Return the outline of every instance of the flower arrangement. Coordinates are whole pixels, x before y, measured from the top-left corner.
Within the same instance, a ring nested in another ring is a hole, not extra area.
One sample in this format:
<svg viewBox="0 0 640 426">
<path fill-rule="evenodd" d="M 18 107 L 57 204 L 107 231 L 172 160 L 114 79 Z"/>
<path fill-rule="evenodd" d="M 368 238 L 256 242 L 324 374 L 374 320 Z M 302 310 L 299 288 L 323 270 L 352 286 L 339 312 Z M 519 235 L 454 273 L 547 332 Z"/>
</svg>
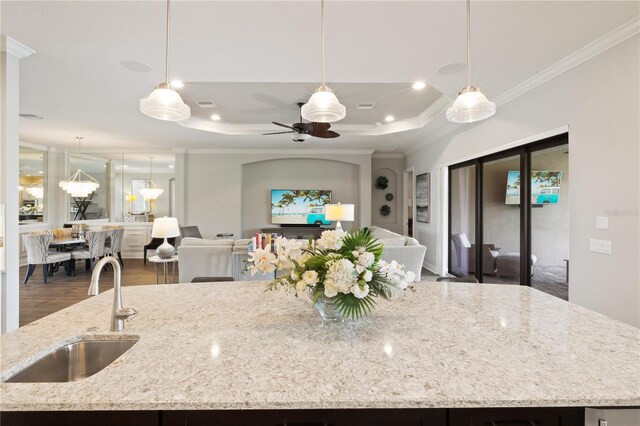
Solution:
<svg viewBox="0 0 640 426">
<path fill-rule="evenodd" d="M 300 296 L 308 290 L 312 291 L 314 304 L 322 300 L 330 299 L 341 316 L 346 318 L 357 319 L 370 312 L 375 304 L 375 298 L 380 297 L 387 300 L 402 294 L 415 277 L 413 273 L 404 270 L 404 266 L 395 261 L 389 262 L 381 260 L 383 245 L 377 241 L 366 228 L 349 233 L 337 230 L 328 230 L 323 232 L 320 239 L 314 242 L 310 240 L 307 246 L 300 240 L 291 240 L 281 237 L 277 237 L 273 250 L 259 248 L 251 252 L 247 265 L 252 275 L 259 273 L 270 273 L 276 271 L 285 271 L 283 275 L 268 283 L 267 290 L 283 289 L 294 292 Z"/>
</svg>

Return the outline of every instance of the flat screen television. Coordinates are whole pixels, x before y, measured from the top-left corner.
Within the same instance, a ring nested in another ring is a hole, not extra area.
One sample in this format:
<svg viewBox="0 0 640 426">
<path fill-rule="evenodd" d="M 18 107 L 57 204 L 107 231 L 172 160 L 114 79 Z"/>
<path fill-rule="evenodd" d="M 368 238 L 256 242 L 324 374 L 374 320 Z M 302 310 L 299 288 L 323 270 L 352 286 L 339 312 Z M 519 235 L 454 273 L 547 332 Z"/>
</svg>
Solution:
<svg viewBox="0 0 640 426">
<path fill-rule="evenodd" d="M 562 171 L 531 171 L 531 205 L 558 204 L 559 200 L 560 190 L 562 175 Z M 520 171 L 508 171 L 506 194 L 506 199 L 505 203 L 508 205 L 520 205 Z"/>
<path fill-rule="evenodd" d="M 331 202 L 331 190 L 291 190 L 271 189 L 271 223 L 281 225 L 327 225 L 332 223 L 326 220 L 324 214 L 324 206 Z"/>
</svg>

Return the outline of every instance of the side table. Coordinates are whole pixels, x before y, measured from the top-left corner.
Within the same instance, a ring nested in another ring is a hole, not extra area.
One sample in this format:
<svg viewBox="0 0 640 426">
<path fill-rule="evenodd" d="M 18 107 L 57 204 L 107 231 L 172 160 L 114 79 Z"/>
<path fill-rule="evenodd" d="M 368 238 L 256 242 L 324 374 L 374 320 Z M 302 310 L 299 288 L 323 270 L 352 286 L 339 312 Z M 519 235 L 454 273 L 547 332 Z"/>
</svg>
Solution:
<svg viewBox="0 0 640 426">
<path fill-rule="evenodd" d="M 154 264 L 154 269 L 156 276 L 156 284 L 159 284 L 159 279 L 158 275 L 157 264 L 162 264 L 163 270 L 164 284 L 167 284 L 168 272 L 168 264 L 171 263 L 172 265 L 171 283 L 174 283 L 175 266 L 178 261 L 178 255 L 174 255 L 170 258 L 166 259 L 163 259 L 156 255 L 149 258 L 148 260 Z"/>
</svg>

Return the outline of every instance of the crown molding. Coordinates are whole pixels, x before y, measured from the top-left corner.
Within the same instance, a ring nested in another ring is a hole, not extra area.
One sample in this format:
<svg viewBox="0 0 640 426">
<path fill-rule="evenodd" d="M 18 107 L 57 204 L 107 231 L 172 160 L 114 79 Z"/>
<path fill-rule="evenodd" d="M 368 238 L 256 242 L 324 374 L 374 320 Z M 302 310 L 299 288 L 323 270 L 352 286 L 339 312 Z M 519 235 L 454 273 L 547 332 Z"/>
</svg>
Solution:
<svg viewBox="0 0 640 426">
<path fill-rule="evenodd" d="M 52 151 L 53 149 L 54 148 L 50 147 L 33 143 L 24 141 L 19 141 L 19 146 L 31 149 L 42 151 Z"/>
<path fill-rule="evenodd" d="M 3 35 L 0 38 L 0 49 L 2 52 L 6 52 L 20 59 L 25 58 L 32 55 L 36 53 L 36 51 L 21 43 L 7 36 Z"/>
<path fill-rule="evenodd" d="M 377 152 L 373 152 L 372 158 L 377 159 L 404 159 L 405 155 L 401 153 L 395 153 L 397 152 L 391 153 Z"/>
<path fill-rule="evenodd" d="M 237 155 L 258 154 L 262 154 L 297 155 L 366 155 L 370 156 L 374 153 L 374 149 L 223 149 L 207 148 L 205 149 L 186 149 L 186 154 L 233 154 Z"/>
<path fill-rule="evenodd" d="M 581 48 L 532 77 L 493 99 L 497 107 L 504 105 L 511 101 L 562 74 L 608 50 L 622 42 L 640 33 L 640 15 L 636 17 L 601 37 Z M 451 123 L 405 151 L 408 155 L 463 127 L 465 124 Z M 449 100 L 449 105 L 442 108 L 446 110 L 453 101 Z"/>
</svg>

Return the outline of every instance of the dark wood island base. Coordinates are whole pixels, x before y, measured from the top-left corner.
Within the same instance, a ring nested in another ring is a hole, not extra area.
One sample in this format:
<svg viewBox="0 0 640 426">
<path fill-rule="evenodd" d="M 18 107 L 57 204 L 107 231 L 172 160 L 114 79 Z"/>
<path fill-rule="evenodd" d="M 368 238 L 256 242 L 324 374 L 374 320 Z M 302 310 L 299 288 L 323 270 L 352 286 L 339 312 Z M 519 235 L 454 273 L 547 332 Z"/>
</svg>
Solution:
<svg viewBox="0 0 640 426">
<path fill-rule="evenodd" d="M 584 426 L 585 416 L 585 409 L 580 407 L 552 408 L 477 408 L 427 409 L 354 409 L 316 410 L 230 410 L 208 411 L 109 411 L 1 412 L 0 417 L 2 426 L 86 426 L 112 426 L 116 425 L 129 426 L 533 426 Z"/>
</svg>

